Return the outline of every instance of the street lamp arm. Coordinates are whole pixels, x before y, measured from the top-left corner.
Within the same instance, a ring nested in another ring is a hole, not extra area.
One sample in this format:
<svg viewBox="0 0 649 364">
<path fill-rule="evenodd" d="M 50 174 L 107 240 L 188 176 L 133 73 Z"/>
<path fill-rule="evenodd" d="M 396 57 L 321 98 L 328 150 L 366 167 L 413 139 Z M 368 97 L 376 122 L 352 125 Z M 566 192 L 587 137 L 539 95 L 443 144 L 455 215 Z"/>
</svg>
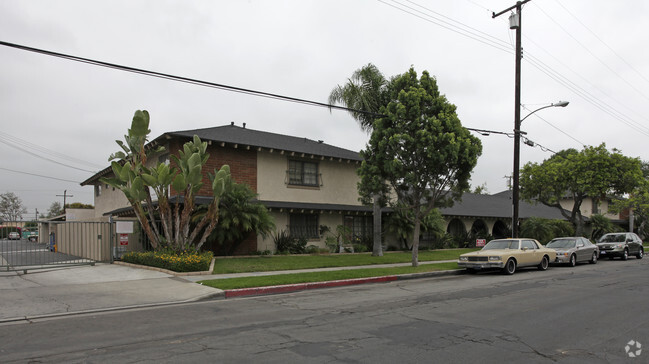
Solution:
<svg viewBox="0 0 649 364">
<path fill-rule="evenodd" d="M 559 101 L 559 102 L 544 106 L 537 109 L 531 112 L 522 119 L 520 120 L 521 124 L 526 118 L 540 110 L 552 107 L 565 107 L 570 103 L 567 101 Z"/>
</svg>

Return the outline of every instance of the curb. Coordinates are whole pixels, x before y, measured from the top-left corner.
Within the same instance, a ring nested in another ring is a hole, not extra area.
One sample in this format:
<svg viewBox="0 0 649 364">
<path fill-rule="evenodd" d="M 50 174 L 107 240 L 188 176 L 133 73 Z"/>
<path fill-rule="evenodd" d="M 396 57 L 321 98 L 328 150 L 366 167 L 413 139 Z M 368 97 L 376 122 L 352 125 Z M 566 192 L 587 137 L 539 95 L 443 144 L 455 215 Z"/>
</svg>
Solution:
<svg viewBox="0 0 649 364">
<path fill-rule="evenodd" d="M 296 284 L 261 287 L 255 287 L 238 289 L 224 290 L 225 298 L 243 297 L 289 293 L 306 290 L 327 288 L 374 283 L 381 283 L 402 280 L 406 280 L 456 275 L 466 274 L 465 269 L 457 269 L 457 270 L 417 273 L 398 275 L 375 277 L 319 282 L 304 283 Z"/>
</svg>

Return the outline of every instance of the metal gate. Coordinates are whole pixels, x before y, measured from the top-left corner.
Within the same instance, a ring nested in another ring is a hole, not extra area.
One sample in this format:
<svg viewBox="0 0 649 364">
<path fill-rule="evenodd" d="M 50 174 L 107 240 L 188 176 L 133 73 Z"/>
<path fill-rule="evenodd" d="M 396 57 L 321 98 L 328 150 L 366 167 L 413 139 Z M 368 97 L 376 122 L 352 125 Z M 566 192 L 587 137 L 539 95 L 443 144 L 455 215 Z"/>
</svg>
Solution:
<svg viewBox="0 0 649 364">
<path fill-rule="evenodd" d="M 12 225 L 5 223 L 0 229 L 0 270 L 7 271 L 23 271 L 56 267 L 78 265 L 93 265 L 98 261 L 110 261 L 113 232 L 112 224 L 108 222 L 39 222 L 36 234 L 32 229 L 23 227 L 18 223 Z"/>
</svg>

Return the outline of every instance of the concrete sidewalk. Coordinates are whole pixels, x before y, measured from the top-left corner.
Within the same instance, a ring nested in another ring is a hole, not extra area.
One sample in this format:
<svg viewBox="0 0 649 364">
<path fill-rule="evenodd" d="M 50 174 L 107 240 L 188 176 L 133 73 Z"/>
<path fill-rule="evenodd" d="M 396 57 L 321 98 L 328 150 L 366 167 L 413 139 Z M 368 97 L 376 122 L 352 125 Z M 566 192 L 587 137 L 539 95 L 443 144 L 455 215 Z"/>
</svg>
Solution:
<svg viewBox="0 0 649 364">
<path fill-rule="evenodd" d="M 79 313 L 108 311 L 112 310 L 195 301 L 205 299 L 224 297 L 223 291 L 191 282 L 162 272 L 110 264 L 97 264 L 93 266 L 82 266 L 30 271 L 26 274 L 14 272 L 0 272 L 0 323 Z"/>
<path fill-rule="evenodd" d="M 190 302 L 208 299 L 293 292 L 300 290 L 380 282 L 454 274 L 459 271 L 446 271 L 361 279 L 233 290 L 224 291 L 194 283 L 203 280 L 326 271 L 403 266 L 409 266 L 411 263 L 310 269 L 282 271 L 239 273 L 230 274 L 177 276 L 163 272 L 139 267 L 100 263 L 93 266 L 80 266 L 29 271 L 26 275 L 21 272 L 0 272 L 0 324 L 3 323 L 83 313 L 101 312 L 123 309 Z M 420 264 L 433 264 L 456 261 L 421 262 Z"/>
</svg>

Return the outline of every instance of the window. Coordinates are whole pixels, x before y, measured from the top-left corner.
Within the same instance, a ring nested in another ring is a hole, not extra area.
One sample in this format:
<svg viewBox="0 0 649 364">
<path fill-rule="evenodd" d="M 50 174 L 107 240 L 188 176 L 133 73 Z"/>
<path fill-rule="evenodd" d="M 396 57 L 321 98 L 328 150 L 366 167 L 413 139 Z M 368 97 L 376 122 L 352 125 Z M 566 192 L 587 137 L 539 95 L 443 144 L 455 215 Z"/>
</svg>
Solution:
<svg viewBox="0 0 649 364">
<path fill-rule="evenodd" d="M 289 219 L 289 229 L 291 237 L 319 238 L 319 234 L 318 215 L 314 214 L 290 214 Z"/>
<path fill-rule="evenodd" d="M 101 184 L 97 184 L 99 185 L 95 185 L 95 196 L 97 197 L 101 196 L 101 191 L 102 187 Z"/>
<path fill-rule="evenodd" d="M 373 231 L 373 216 L 353 216 L 349 215 L 344 217 L 344 226 L 349 229 L 353 237 L 361 238 L 365 238 L 372 237 Z"/>
<path fill-rule="evenodd" d="M 527 248 L 531 250 L 536 249 L 538 248 L 534 242 L 530 240 L 524 240 L 522 243 L 522 248 Z"/>
<path fill-rule="evenodd" d="M 318 163 L 293 160 L 289 160 L 288 181 L 289 185 L 310 186 L 318 186 Z"/>
</svg>

